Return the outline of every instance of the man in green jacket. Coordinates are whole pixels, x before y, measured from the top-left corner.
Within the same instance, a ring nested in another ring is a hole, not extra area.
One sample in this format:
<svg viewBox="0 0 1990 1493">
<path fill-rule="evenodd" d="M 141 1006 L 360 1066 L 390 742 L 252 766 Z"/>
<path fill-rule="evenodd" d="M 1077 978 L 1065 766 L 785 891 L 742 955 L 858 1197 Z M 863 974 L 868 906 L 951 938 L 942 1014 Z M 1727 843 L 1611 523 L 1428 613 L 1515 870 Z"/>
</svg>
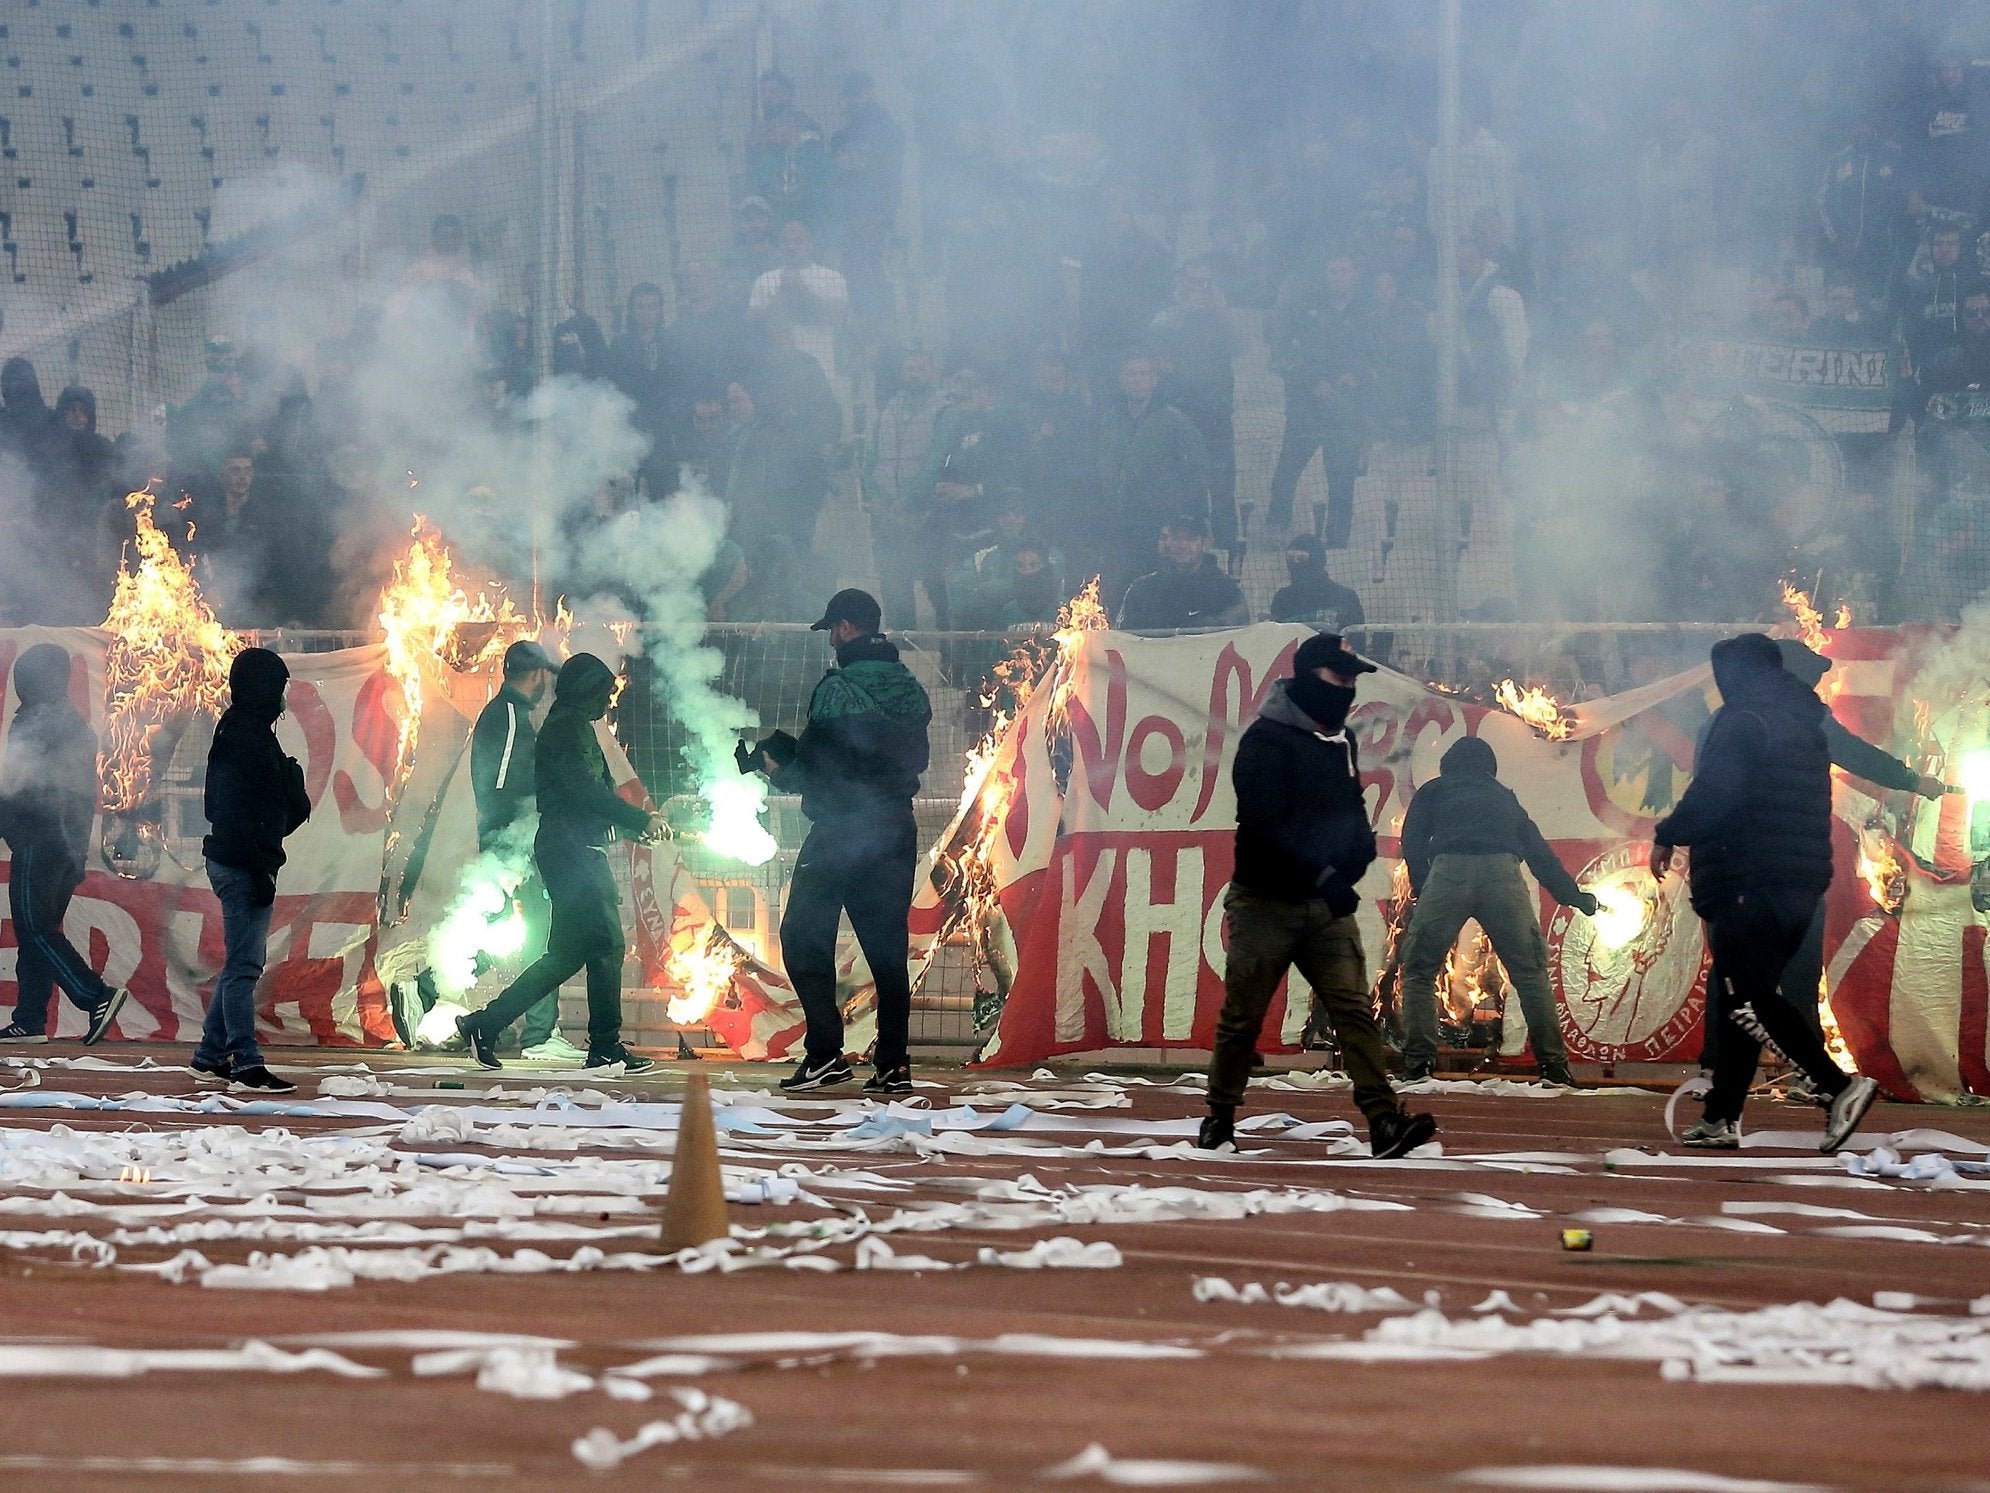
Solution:
<svg viewBox="0 0 1990 1493">
<path fill-rule="evenodd" d="M 596 656 L 582 652 L 568 659 L 557 674 L 554 704 L 534 744 L 535 782 L 540 818 L 534 849 L 536 863 L 551 899 L 551 928 L 546 951 L 484 1009 L 458 1019 L 457 1029 L 482 1067 L 499 1069 L 495 1039 L 511 1023 L 585 967 L 589 1018 L 586 1068 L 620 1065 L 625 1073 L 643 1072 L 655 1064 L 630 1052 L 621 1041 L 621 977 L 625 946 L 619 911 L 619 895 L 605 847 L 610 830 L 646 842 L 665 833 L 660 818 L 620 797 L 615 791 L 596 732 L 614 691 L 615 673 Z"/>
<path fill-rule="evenodd" d="M 875 982 L 877 1019 L 873 1075 L 864 1086 L 868 1093 L 910 1093 L 908 923 L 917 855 L 917 831 L 911 803 L 928 762 L 927 730 L 932 710 L 925 691 L 881 632 L 881 611 L 874 596 L 849 588 L 832 597 L 814 629 L 829 632 L 837 660 L 814 689 L 800 740 L 776 732 L 751 753 L 741 750 L 742 766 L 767 772 L 776 788 L 801 794 L 803 814 L 812 822 L 790 884 L 781 927 L 782 958 L 807 1019 L 804 1055 L 780 1088 L 793 1093 L 847 1083 L 854 1077 L 845 1058 L 843 1020 L 836 1002 L 836 945 L 840 917 L 846 910 Z"/>
<path fill-rule="evenodd" d="M 1419 1082 L 1434 1074 L 1437 1033 L 1435 984 L 1445 957 L 1466 921 L 1477 920 L 1507 971 L 1521 1004 L 1541 1079 L 1552 1084 L 1573 1085 L 1547 976 L 1546 947 L 1533 901 L 1519 872 L 1523 861 L 1557 902 L 1594 917 L 1597 899 L 1576 885 L 1511 789 L 1496 780 L 1497 759 L 1490 745 L 1473 736 L 1455 742 L 1440 759 L 1440 776 L 1418 788 L 1406 812 L 1401 832 L 1402 852 L 1416 901 L 1406 938 L 1402 972 L 1406 1081 Z"/>
</svg>

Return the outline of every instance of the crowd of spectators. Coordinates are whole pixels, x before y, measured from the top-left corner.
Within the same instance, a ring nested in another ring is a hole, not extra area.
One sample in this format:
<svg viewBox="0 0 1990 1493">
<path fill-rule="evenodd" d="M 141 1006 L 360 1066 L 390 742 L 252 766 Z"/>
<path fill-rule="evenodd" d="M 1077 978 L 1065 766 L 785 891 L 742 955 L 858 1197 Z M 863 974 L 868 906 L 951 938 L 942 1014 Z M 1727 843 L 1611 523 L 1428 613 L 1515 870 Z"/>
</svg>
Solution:
<svg viewBox="0 0 1990 1493">
<path fill-rule="evenodd" d="M 1632 7 L 1617 30 L 1556 1 L 1468 8 L 1463 134 L 1451 172 L 1436 149 L 1437 52 L 1421 8 L 1258 3 L 1045 13 L 1007 37 L 1009 70 L 966 32 L 916 70 L 904 127 L 863 72 L 843 79 L 837 129 L 816 122 L 779 70 L 762 75 L 725 248 L 634 286 L 607 326 L 573 307 L 555 329 L 551 368 L 621 390 L 649 455 L 601 498 L 603 513 L 699 482 L 729 505 L 731 536 L 704 589 L 714 620 L 799 620 L 821 588 L 810 560 L 831 486 L 846 474 L 862 503 L 888 621 L 974 631 L 1050 620 L 1072 584 L 1095 571 L 1119 621 L 1156 629 L 1227 624 L 1253 615 L 1239 582 L 1245 553 L 1284 554 L 1290 580 L 1258 614 L 1354 626 L 1357 486 L 1379 445 L 1428 448 L 1436 431 L 1439 279 L 1456 278 L 1458 418 L 1494 445 L 1511 512 L 1516 584 L 1481 607 L 1487 617 L 1748 619 L 1772 610 L 1784 574 L 1881 620 L 1953 617 L 1990 576 L 1990 460 L 1977 433 L 1990 411 L 1950 397 L 1990 379 L 1990 128 L 1953 5 L 1755 4 Z M 64 389 L 51 408 L 24 359 L 0 373 L 0 452 L 26 469 L 34 497 L 21 528 L 50 583 L 7 599 L 15 620 L 97 620 L 128 526 L 119 495 L 153 477 L 186 505 L 226 619 L 245 625 L 362 621 L 323 564 L 365 479 L 359 377 L 386 321 L 439 301 L 471 327 L 481 391 L 498 419 L 529 396 L 537 375 L 530 318 L 490 303 L 464 223 L 444 215 L 395 299 L 318 352 L 316 391 L 251 328 L 207 346 L 207 381 L 161 422 L 105 440 L 89 389 Z M 1687 328 L 1738 341 L 1888 350 L 1893 392 L 1882 430 L 1840 432 L 1706 397 L 1677 344 Z M 1256 341 L 1284 396 L 1270 482 L 1239 488 L 1237 361 Z M 1193 117 L 1216 166 L 1205 230 L 1189 227 L 1179 167 Z M 1912 431 L 1921 486 L 1901 512 L 1888 439 Z M 908 267 L 902 185 L 917 167 L 920 263 Z M 1718 321 L 1722 278 L 1748 286 L 1746 314 Z M 913 279 L 943 291 L 942 314 L 909 315 Z M 1437 228 L 1447 214 L 1459 233 L 1455 263 L 1437 263 Z M 1323 502 L 1298 498 L 1317 458 Z"/>
</svg>

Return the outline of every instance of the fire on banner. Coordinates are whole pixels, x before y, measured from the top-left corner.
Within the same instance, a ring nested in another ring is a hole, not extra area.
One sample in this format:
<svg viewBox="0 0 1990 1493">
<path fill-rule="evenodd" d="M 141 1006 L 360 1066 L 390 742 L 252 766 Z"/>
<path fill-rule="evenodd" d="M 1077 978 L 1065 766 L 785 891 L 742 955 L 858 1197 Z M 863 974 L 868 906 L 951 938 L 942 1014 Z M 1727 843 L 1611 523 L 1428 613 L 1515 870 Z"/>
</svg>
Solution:
<svg viewBox="0 0 1990 1493">
<path fill-rule="evenodd" d="M 970 802 L 935 858 L 938 868 L 970 837 L 989 852 L 1001 929 L 982 944 L 1012 950 L 1013 980 L 980 1061 L 1001 1066 L 1116 1045 L 1208 1047 L 1221 1003 L 1224 935 L 1220 900 L 1231 870 L 1234 805 L 1228 775 L 1237 742 L 1305 632 L 1270 624 L 1232 632 L 1162 640 L 1089 632 L 1068 656 L 1065 688 L 1039 690 L 1001 745 L 980 802 Z M 1705 942 L 1677 877 L 1654 894 L 1644 862 L 1652 824 L 1674 805 L 1690 776 L 1695 739 L 1718 702 L 1705 667 L 1573 709 L 1568 738 L 1550 742 L 1510 714 L 1446 695 L 1389 670 L 1367 677 L 1351 720 L 1383 860 L 1366 878 L 1359 919 L 1372 962 L 1386 944 L 1387 895 L 1403 810 L 1450 744 L 1469 734 L 1489 741 L 1510 784 L 1576 878 L 1630 915 L 1597 923 L 1542 903 L 1563 1033 L 1577 1060 L 1687 1061 L 1698 1052 Z M 1904 1096 L 1946 1097 L 1983 1083 L 1983 937 L 1955 863 L 1908 866 L 1906 905 L 1887 908 L 1859 873 L 1861 847 L 1914 842 L 1921 833 L 1907 805 L 1878 805 L 1840 785 L 1841 859 L 1829 913 L 1836 1010 L 1860 1064 Z M 1890 658 L 1897 634 L 1844 632 L 1832 644 L 1849 662 L 1834 707 L 1884 745 L 1905 697 Z M 948 879 L 936 874 L 915 905 L 914 934 L 929 937 L 948 921 Z M 1272 1007 L 1266 1049 L 1293 1047 L 1308 1004 L 1288 993 Z M 1949 994 L 1921 988 L 1923 965 L 1942 965 Z M 992 835 L 981 823 L 987 804 L 998 822 Z M 1956 924 L 1956 897 L 1974 942 Z"/>
</svg>

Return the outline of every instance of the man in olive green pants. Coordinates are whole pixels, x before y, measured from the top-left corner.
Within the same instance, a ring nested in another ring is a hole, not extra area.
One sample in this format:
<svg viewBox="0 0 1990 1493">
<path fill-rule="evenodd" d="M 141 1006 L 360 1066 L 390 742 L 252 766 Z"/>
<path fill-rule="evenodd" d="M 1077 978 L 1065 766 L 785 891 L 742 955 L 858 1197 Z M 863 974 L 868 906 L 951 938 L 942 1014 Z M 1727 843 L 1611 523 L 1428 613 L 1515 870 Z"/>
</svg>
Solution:
<svg viewBox="0 0 1990 1493">
<path fill-rule="evenodd" d="M 1445 959 L 1467 920 L 1477 920 L 1502 963 L 1521 1003 L 1540 1076 L 1549 1083 L 1572 1084 L 1547 973 L 1547 952 L 1536 909 L 1519 871 L 1523 861 L 1557 902 L 1594 917 L 1597 901 L 1575 883 L 1510 789 L 1496 780 L 1497 760 L 1489 744 L 1470 736 L 1454 744 L 1441 759 L 1439 776 L 1419 788 L 1405 815 L 1400 841 L 1416 901 L 1402 960 L 1402 1006 L 1405 1029 L 1405 1079 L 1414 1082 L 1433 1076 L 1438 1036 L 1435 984 Z"/>
</svg>

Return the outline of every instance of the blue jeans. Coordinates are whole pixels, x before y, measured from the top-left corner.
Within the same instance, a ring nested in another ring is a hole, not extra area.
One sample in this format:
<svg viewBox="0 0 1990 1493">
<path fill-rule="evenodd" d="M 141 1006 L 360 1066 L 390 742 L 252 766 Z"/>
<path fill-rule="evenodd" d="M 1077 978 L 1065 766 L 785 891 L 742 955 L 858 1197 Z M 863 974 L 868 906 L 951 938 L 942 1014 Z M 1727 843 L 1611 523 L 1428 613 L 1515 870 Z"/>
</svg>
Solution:
<svg viewBox="0 0 1990 1493">
<path fill-rule="evenodd" d="M 223 908 L 225 961 L 215 985 L 195 1058 L 212 1065 L 225 1059 L 235 1071 L 264 1064 L 254 1031 L 256 988 L 264 969 L 272 906 L 254 906 L 253 873 L 207 860 L 207 876 Z"/>
</svg>

